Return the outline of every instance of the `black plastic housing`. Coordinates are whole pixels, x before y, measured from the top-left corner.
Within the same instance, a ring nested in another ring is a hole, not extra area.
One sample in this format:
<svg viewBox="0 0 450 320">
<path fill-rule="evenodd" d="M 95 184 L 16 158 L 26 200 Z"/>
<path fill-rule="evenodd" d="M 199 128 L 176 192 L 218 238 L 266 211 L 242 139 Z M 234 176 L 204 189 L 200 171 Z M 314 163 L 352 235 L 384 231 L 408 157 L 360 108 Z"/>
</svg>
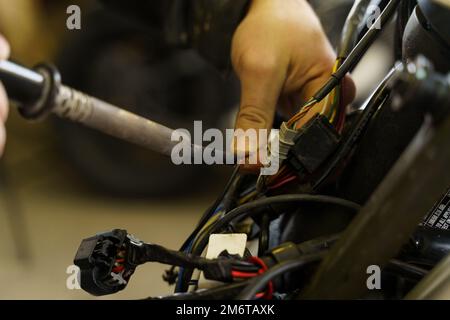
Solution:
<svg viewBox="0 0 450 320">
<path fill-rule="evenodd" d="M 295 144 L 291 149 L 288 158 L 290 164 L 299 175 L 301 176 L 314 173 L 328 158 L 337 148 L 340 140 L 340 136 L 331 124 L 326 116 L 318 114 L 311 119 L 300 131 L 294 140 Z"/>
<path fill-rule="evenodd" d="M 126 241 L 128 241 L 127 234 L 125 230 L 116 229 L 112 231 L 107 232 L 82 240 L 74 259 L 74 264 L 78 266 L 81 272 L 80 283 L 82 289 L 91 294 L 96 296 L 103 295 L 112 294 L 124 289 L 127 284 L 127 279 L 131 276 L 132 272 L 126 278 L 119 281 L 112 276 L 113 271 L 119 249 L 123 247 Z"/>
</svg>

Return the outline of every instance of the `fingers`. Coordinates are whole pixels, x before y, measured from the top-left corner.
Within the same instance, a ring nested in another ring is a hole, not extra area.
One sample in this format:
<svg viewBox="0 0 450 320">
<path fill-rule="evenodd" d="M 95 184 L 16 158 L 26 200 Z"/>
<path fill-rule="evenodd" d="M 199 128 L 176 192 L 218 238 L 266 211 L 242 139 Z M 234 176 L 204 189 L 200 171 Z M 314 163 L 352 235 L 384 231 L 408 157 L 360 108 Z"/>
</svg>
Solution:
<svg viewBox="0 0 450 320">
<path fill-rule="evenodd" d="M 276 107 L 277 101 L 283 85 L 285 72 L 282 70 L 284 66 L 278 66 L 273 62 L 269 62 L 262 59 L 257 60 L 245 57 L 240 60 L 239 65 L 236 69 L 239 78 L 241 82 L 241 96 L 240 109 L 236 121 L 236 128 L 240 128 L 245 130 L 250 128 L 259 129 L 268 129 L 271 127 Z"/>
<path fill-rule="evenodd" d="M 8 115 L 8 100 L 6 92 L 1 82 L 0 83 L 0 123 L 2 123 L 6 122 Z"/>
<path fill-rule="evenodd" d="M 268 134 L 272 125 L 277 103 L 285 78 L 285 73 L 283 66 L 279 66 L 275 61 L 261 57 L 253 59 L 252 56 L 247 55 L 242 57 L 234 67 L 241 83 L 241 97 L 240 106 L 235 125 L 236 133 L 238 133 L 233 141 L 232 150 L 239 156 L 247 155 L 250 160 L 252 155 L 256 154 L 260 148 L 266 148 L 265 141 L 260 141 L 260 129 L 266 129 Z M 256 130 L 257 141 L 249 141 L 242 143 L 245 138 L 241 135 L 250 129 Z M 260 166 L 254 163 L 243 165 L 241 169 L 248 172 L 256 172 Z"/>
<path fill-rule="evenodd" d="M 240 108 L 236 119 L 235 128 L 245 131 L 249 129 L 265 129 L 269 130 L 272 125 L 277 103 L 284 81 L 286 72 L 284 67 L 272 57 L 265 59 L 263 54 L 244 54 L 235 64 L 235 69 L 241 83 L 241 95 Z M 249 148 L 245 150 L 235 149 L 241 146 L 234 145 L 234 150 L 238 152 L 253 152 L 257 150 L 258 145 L 251 145 L 245 147 Z"/>
<path fill-rule="evenodd" d="M 0 35 L 0 60 L 4 60 L 9 58 L 10 52 L 10 48 L 9 44 L 4 37 Z"/>
<path fill-rule="evenodd" d="M 8 113 L 8 100 L 5 89 L 0 82 L 0 155 L 2 155 L 4 149 L 6 138 L 6 133 L 5 128 L 3 124 L 7 119 Z M 0 60 L 4 60 L 8 58 L 10 53 L 10 47 L 7 41 L 0 34 Z"/>
<path fill-rule="evenodd" d="M 8 112 L 8 100 L 5 89 L 4 90 L 3 84 L 2 86 L 0 82 L 0 120 L 1 122 L 5 122 L 7 118 Z M 0 35 L 0 60 L 3 60 L 8 59 L 10 52 L 10 48 L 9 44 L 4 37 Z"/>
</svg>

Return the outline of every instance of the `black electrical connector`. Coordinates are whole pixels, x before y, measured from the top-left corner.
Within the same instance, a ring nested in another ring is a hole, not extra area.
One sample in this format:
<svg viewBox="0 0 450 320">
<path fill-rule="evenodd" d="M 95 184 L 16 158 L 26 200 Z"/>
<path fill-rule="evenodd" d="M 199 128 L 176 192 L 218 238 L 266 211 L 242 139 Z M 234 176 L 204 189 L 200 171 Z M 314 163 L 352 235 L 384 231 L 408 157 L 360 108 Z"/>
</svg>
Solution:
<svg viewBox="0 0 450 320">
<path fill-rule="evenodd" d="M 131 242 L 126 231 L 117 229 L 110 232 L 104 233 L 82 240 L 74 260 L 74 264 L 78 266 L 81 272 L 80 283 L 82 289 L 96 296 L 103 295 L 112 294 L 124 289 L 128 282 L 136 267 L 133 263 L 132 259 L 125 259 L 125 253 L 128 252 L 132 257 Z M 126 263 L 120 265 L 122 261 Z"/>
<path fill-rule="evenodd" d="M 327 117 L 318 113 L 304 126 L 300 130 L 294 139 L 294 144 L 291 148 L 288 157 L 289 164 L 301 178 L 307 175 L 314 173 L 336 150 L 339 145 L 340 140 L 340 136 L 334 127 L 330 123 Z"/>
<path fill-rule="evenodd" d="M 286 242 L 272 249 L 262 258 L 265 264 L 270 268 L 278 264 L 288 261 L 297 259 L 309 254 L 313 254 L 324 251 L 328 250 L 339 238 L 340 234 L 333 234 L 335 235 L 326 236 L 314 239 L 304 242 L 297 244 L 290 242 Z"/>
<path fill-rule="evenodd" d="M 217 259 L 208 259 L 198 256 L 168 249 L 156 244 L 145 243 L 137 239 L 123 230 L 116 229 L 110 232 L 103 233 L 83 240 L 77 252 L 74 262 L 81 270 L 81 288 L 94 295 L 105 295 L 112 294 L 124 289 L 128 283 L 137 266 L 149 262 L 156 262 L 188 268 L 195 268 L 203 271 L 206 279 L 227 282 L 233 282 L 232 269 L 258 269 L 254 264 L 242 260 L 238 257 L 229 255 L 227 251 L 222 252 Z"/>
</svg>

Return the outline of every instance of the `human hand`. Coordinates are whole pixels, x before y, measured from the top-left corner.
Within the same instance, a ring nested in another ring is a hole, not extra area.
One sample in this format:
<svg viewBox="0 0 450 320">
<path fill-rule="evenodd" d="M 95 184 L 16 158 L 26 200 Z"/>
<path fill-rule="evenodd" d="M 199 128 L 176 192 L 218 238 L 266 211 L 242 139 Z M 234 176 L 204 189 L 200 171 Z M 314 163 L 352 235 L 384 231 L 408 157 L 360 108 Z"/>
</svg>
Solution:
<svg viewBox="0 0 450 320">
<path fill-rule="evenodd" d="M 331 75 L 336 56 L 323 30 L 319 20 L 306 0 L 252 0 L 248 14 L 241 23 L 234 34 L 231 55 L 233 66 L 241 82 L 241 101 L 235 127 L 245 130 L 250 129 L 271 129 L 277 105 L 282 114 L 290 117 L 326 82 Z M 355 90 L 353 82 L 350 77 L 346 77 L 343 82 L 343 89 L 344 95 L 342 103 L 347 104 L 354 100 Z M 323 107 L 319 102 L 301 121 L 306 122 Z M 247 146 L 245 150 L 235 150 L 233 151 L 255 152 L 258 146 Z"/>
<path fill-rule="evenodd" d="M 4 125 L 6 121 L 8 114 L 8 100 L 6 92 L 4 88 L 0 82 L 0 155 L 4 154 L 3 153 L 4 147 L 6 139 L 6 133 Z M 4 60 L 9 57 L 10 49 L 8 42 L 0 35 L 0 60 Z"/>
</svg>

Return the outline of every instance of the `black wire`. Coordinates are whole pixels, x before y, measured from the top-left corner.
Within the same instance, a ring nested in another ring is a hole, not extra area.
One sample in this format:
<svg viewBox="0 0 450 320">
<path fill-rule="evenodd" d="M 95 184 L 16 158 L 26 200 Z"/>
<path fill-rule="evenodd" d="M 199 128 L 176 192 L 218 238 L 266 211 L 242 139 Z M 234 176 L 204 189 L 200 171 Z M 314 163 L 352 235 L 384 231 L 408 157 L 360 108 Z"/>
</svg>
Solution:
<svg viewBox="0 0 450 320">
<path fill-rule="evenodd" d="M 200 234 L 196 242 L 193 247 L 192 254 L 195 255 L 201 255 L 208 242 L 209 235 L 213 233 L 219 232 L 227 226 L 233 220 L 246 218 L 255 214 L 254 210 L 266 206 L 287 203 L 300 203 L 304 202 L 315 203 L 331 204 L 344 207 L 355 212 L 359 211 L 361 207 L 355 203 L 344 199 L 330 196 L 320 195 L 294 194 L 282 195 L 259 199 L 236 208 L 232 210 L 219 220 L 214 223 Z M 179 279 L 181 283 L 180 287 L 182 292 L 187 290 L 187 284 L 192 275 L 193 269 L 185 269 L 183 273 L 183 278 Z"/>
<path fill-rule="evenodd" d="M 289 271 L 291 271 L 321 260 L 325 255 L 328 251 L 323 251 L 318 253 L 308 254 L 303 256 L 297 259 L 289 260 L 278 264 L 274 267 L 268 270 L 261 275 L 256 277 L 249 281 L 248 286 L 237 296 L 236 300 L 249 300 L 253 299 L 256 294 L 265 288 L 268 283 L 275 278 Z"/>
<path fill-rule="evenodd" d="M 203 227 L 209 219 L 214 213 L 217 209 L 217 208 L 228 193 L 230 189 L 233 185 L 238 176 L 239 170 L 239 165 L 236 165 L 223 191 L 211 206 L 205 211 L 196 227 L 184 242 L 178 251 L 185 251 Z M 173 284 L 178 275 L 175 271 L 176 266 L 172 266 L 169 270 L 168 269 L 162 278 L 170 284 Z"/>
<path fill-rule="evenodd" d="M 370 4 L 371 6 L 372 0 L 356 0 L 353 5 L 349 13 L 342 30 L 341 40 L 337 49 L 338 58 L 346 58 L 348 54 L 353 48 L 358 36 L 356 33 L 357 29 L 364 18 L 368 9 Z"/>
<path fill-rule="evenodd" d="M 424 277 L 428 274 L 428 270 L 413 265 L 397 259 L 391 259 L 387 267 L 388 271 L 389 269 L 391 270 L 397 274 L 400 273 L 400 275 L 405 276 L 416 279 L 420 279 Z"/>
<path fill-rule="evenodd" d="M 146 243 L 139 248 L 139 252 L 140 256 L 137 257 L 136 264 L 143 264 L 147 262 L 155 262 L 172 265 L 185 267 L 196 268 L 202 270 L 214 261 L 202 257 L 196 256 L 182 252 L 168 249 L 162 246 L 154 244 L 150 244 Z"/>
<path fill-rule="evenodd" d="M 355 32 L 357 33 L 356 41 L 354 44 L 358 42 L 362 39 L 369 29 L 371 25 L 368 20 L 368 19 L 373 17 L 374 12 L 371 12 L 367 11 L 365 17 L 364 21 L 362 21 Z M 389 2 L 391 0 L 373 0 L 371 4 L 372 5 L 379 8 L 382 12 L 383 11 Z M 353 69 L 349 70 L 353 72 Z"/>
<path fill-rule="evenodd" d="M 160 245 L 145 243 L 134 253 L 134 257 L 133 264 L 140 265 L 149 262 L 155 262 L 189 268 L 196 268 L 200 270 L 204 270 L 220 264 L 228 264 L 235 270 L 247 272 L 257 272 L 260 268 L 253 263 L 233 258 L 227 259 L 210 259 L 178 251 L 168 249 Z"/>
<path fill-rule="evenodd" d="M 230 284 L 223 285 L 209 289 L 205 290 L 199 290 L 194 292 L 182 293 L 178 293 L 174 295 L 165 296 L 159 297 L 150 297 L 146 299 L 153 300 L 231 300 L 244 289 L 247 284 L 248 280 L 244 281 L 238 282 Z"/>
<path fill-rule="evenodd" d="M 383 26 L 389 21 L 396 11 L 396 9 L 401 0 L 391 0 L 381 14 L 377 20 L 369 29 L 363 37 L 353 49 L 336 72 L 331 75 L 331 77 L 323 87 L 313 96 L 313 100 L 319 102 L 329 94 L 340 82 L 344 77 L 360 60 L 363 55 L 376 39 L 381 32 L 381 28 L 378 30 L 378 21 L 381 26 Z"/>
<path fill-rule="evenodd" d="M 237 193 L 241 186 L 243 181 L 243 175 L 237 175 L 234 179 L 228 190 L 228 191 L 224 196 L 222 202 L 222 207 L 223 207 L 222 211 L 226 212 L 234 208 L 236 205 L 237 200 L 239 195 Z"/>
<path fill-rule="evenodd" d="M 313 185 L 313 190 L 319 190 L 333 171 L 348 155 L 359 140 L 372 117 L 382 104 L 385 102 L 389 95 L 389 91 L 386 89 L 386 85 L 396 70 L 394 67 L 379 85 L 375 91 L 369 99 L 367 104 L 363 111 L 358 118 L 356 122 L 353 126 L 350 132 L 331 159 L 327 162 L 320 176 L 318 177 Z"/>
<path fill-rule="evenodd" d="M 251 216 L 256 212 L 253 210 L 263 207 L 277 204 L 301 202 L 316 203 L 330 204 L 344 207 L 355 212 L 359 211 L 361 207 L 360 205 L 348 200 L 336 197 L 323 195 L 295 194 L 288 194 L 286 195 L 281 195 L 259 199 L 236 208 L 232 210 L 219 220 L 215 222 L 203 232 L 202 239 L 199 240 L 196 245 L 196 252 L 203 251 L 207 243 L 210 234 L 219 232 L 228 225 L 231 221 L 239 219 L 240 220 Z"/>
<path fill-rule="evenodd" d="M 314 95 L 313 100 L 320 101 L 336 87 L 347 73 L 357 64 L 363 55 L 375 40 L 379 34 L 381 30 L 377 28 L 378 23 L 374 23 L 372 26 L 354 48 L 339 68 L 331 77 L 325 85 Z M 180 249 L 184 251 L 189 244 L 203 227 L 222 200 L 234 179 L 233 177 L 228 183 L 223 193 L 203 216 L 201 219 L 199 224 L 192 234 L 188 238 Z M 379 21 L 382 26 L 390 20 L 401 0 L 391 0 L 381 14 L 377 21 Z M 202 245 L 205 241 L 205 237 L 202 237 Z M 238 168 L 236 165 L 235 171 L 237 174 Z M 183 275 L 187 275 L 185 271 Z M 212 234 L 209 231 L 208 234 Z M 204 247 L 203 245 L 199 247 Z"/>
<path fill-rule="evenodd" d="M 233 270 L 239 271 L 241 272 L 254 273 L 259 271 L 260 269 L 260 267 L 255 265 L 251 266 L 247 266 L 233 265 Z"/>
<path fill-rule="evenodd" d="M 194 230 L 181 246 L 180 251 L 184 251 L 187 247 L 193 240 L 206 223 L 214 213 L 224 198 L 227 194 L 230 188 L 233 184 L 235 180 L 238 175 L 239 169 L 239 165 L 236 165 L 223 191 L 211 206 L 207 210 L 202 216 L 197 226 Z"/>
<path fill-rule="evenodd" d="M 398 11 L 396 24 L 394 42 L 394 54 L 396 60 L 402 60 L 403 56 L 403 37 L 406 26 L 408 21 L 415 6 L 416 1 L 408 0 L 403 0 L 398 8 Z"/>
<path fill-rule="evenodd" d="M 270 221 L 270 217 L 268 213 L 264 213 L 261 218 L 259 227 L 260 227 L 259 243 L 258 250 L 258 256 L 260 256 L 264 254 L 267 250 L 269 246 L 269 235 Z"/>
</svg>

